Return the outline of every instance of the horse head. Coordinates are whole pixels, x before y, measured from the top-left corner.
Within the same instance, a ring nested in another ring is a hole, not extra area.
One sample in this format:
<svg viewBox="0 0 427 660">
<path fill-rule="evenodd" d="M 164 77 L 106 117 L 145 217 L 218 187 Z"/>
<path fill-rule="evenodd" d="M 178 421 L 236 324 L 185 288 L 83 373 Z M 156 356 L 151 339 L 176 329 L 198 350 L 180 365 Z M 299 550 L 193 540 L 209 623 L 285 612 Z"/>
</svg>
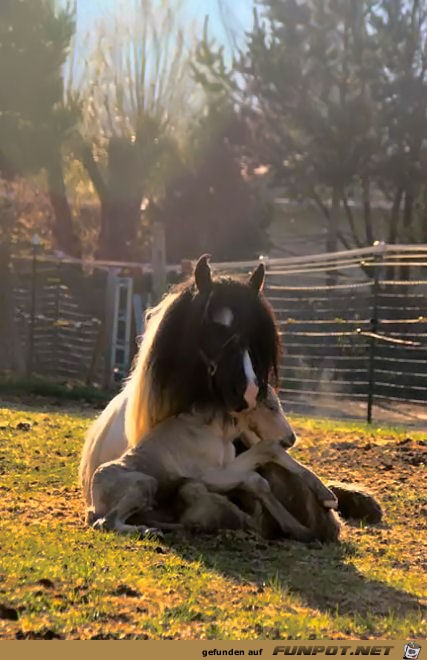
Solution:
<svg viewBox="0 0 427 660">
<path fill-rule="evenodd" d="M 258 394 L 262 398 L 265 394 L 270 370 L 275 371 L 277 362 L 277 335 L 274 320 L 265 302 L 260 296 L 265 276 L 264 264 L 260 264 L 249 277 L 246 282 L 226 277 L 212 278 L 208 255 L 203 255 L 197 262 L 194 279 L 197 295 L 203 303 L 199 336 L 199 351 L 210 377 L 211 390 L 216 394 L 226 410 L 238 411 L 246 407 L 254 408 Z"/>
<path fill-rule="evenodd" d="M 205 321 L 201 327 L 199 353 L 206 370 L 209 388 L 212 398 L 220 403 L 222 408 L 228 411 L 239 411 L 247 407 L 254 408 L 259 390 L 257 378 L 253 368 L 248 349 L 238 334 L 232 331 L 228 325 L 215 321 Z"/>
<path fill-rule="evenodd" d="M 209 262 L 212 256 L 205 254 L 200 257 L 196 265 L 194 276 L 196 287 L 200 293 L 210 293 L 214 287 L 214 282 Z M 258 294 L 263 288 L 265 277 L 265 268 L 263 263 L 260 263 L 255 270 L 250 276 L 247 284 Z"/>
<path fill-rule="evenodd" d="M 265 397 L 269 379 L 276 378 L 279 348 L 279 334 L 272 310 L 262 294 L 265 267 L 261 263 L 247 279 L 213 275 L 209 263 L 209 255 L 203 255 L 197 262 L 193 279 L 170 292 L 158 306 L 147 324 L 133 372 L 127 384 L 128 400 L 126 411 L 126 434 L 131 444 L 136 444 L 143 434 L 168 417 L 189 409 L 195 405 L 210 405 L 229 412 L 253 407 L 258 399 Z"/>
</svg>

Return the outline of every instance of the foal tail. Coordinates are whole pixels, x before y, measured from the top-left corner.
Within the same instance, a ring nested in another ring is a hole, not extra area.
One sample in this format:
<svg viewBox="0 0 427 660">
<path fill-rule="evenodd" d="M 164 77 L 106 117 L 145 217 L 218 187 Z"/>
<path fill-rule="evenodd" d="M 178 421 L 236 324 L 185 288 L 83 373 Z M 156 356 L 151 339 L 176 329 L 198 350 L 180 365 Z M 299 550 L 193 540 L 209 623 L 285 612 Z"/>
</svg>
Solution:
<svg viewBox="0 0 427 660">
<path fill-rule="evenodd" d="M 126 439 L 124 427 L 124 409 L 126 405 L 126 389 L 112 399 L 96 420 L 91 425 L 86 433 L 78 473 L 79 482 L 82 488 L 84 497 L 88 506 L 92 505 L 90 484 L 94 472 L 102 463 L 119 457 L 126 448 Z M 106 438 L 115 422 L 117 427 L 116 432 L 110 438 Z"/>
</svg>

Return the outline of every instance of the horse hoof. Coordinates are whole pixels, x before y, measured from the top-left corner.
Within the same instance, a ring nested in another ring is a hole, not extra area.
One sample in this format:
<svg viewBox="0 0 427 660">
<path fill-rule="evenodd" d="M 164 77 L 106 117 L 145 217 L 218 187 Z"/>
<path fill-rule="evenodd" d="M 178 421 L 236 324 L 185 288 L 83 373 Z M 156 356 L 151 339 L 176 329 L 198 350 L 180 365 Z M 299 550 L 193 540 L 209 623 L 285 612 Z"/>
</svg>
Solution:
<svg viewBox="0 0 427 660">
<path fill-rule="evenodd" d="M 343 518 L 350 519 L 363 520 L 370 524 L 378 524 L 383 519 L 383 512 L 381 506 L 372 495 L 356 485 L 336 482 L 329 485 L 331 490 L 338 499 L 339 503 L 339 511 Z"/>
</svg>

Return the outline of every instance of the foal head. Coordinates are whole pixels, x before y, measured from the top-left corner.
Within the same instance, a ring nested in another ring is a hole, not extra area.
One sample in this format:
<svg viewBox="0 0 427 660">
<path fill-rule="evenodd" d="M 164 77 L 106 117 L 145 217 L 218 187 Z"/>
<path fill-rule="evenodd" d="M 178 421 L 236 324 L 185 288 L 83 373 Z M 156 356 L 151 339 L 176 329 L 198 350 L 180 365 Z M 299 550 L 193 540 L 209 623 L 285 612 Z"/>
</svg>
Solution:
<svg viewBox="0 0 427 660">
<path fill-rule="evenodd" d="M 252 410 L 242 412 L 237 417 L 237 422 L 242 435 L 245 437 L 249 445 L 257 444 L 260 440 L 268 440 L 277 441 L 287 448 L 292 447 L 296 441 L 296 435 L 285 415 L 278 396 L 270 384 L 267 388 L 266 396 L 260 401 L 258 401 L 256 408 Z"/>
</svg>

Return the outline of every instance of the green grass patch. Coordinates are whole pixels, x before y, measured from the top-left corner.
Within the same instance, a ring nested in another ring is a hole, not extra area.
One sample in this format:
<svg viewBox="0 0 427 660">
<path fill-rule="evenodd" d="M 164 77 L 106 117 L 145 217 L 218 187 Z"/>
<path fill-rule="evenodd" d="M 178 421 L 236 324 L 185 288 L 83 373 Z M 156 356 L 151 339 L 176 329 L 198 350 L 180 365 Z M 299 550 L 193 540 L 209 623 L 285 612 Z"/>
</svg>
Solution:
<svg viewBox="0 0 427 660">
<path fill-rule="evenodd" d="M 247 534 L 226 532 L 213 536 L 171 534 L 164 543 L 95 532 L 84 527 L 84 505 L 75 479 L 84 432 L 95 412 L 76 408 L 63 412 L 43 404 L 43 407 L 22 410 L 13 405 L 0 410 L 0 501 L 2 525 L 0 531 L 0 603 L 3 607 L 0 629 L 1 638 L 152 639 L 416 638 L 425 637 L 425 583 L 422 568 L 425 552 L 425 524 L 426 496 L 422 486 L 421 474 L 426 435 L 401 429 L 293 418 L 300 442 L 293 453 L 325 478 L 355 481 L 371 489 L 385 507 L 384 523 L 374 527 L 358 524 L 344 526 L 341 544 L 305 546 L 294 542 L 267 542 Z"/>
</svg>

